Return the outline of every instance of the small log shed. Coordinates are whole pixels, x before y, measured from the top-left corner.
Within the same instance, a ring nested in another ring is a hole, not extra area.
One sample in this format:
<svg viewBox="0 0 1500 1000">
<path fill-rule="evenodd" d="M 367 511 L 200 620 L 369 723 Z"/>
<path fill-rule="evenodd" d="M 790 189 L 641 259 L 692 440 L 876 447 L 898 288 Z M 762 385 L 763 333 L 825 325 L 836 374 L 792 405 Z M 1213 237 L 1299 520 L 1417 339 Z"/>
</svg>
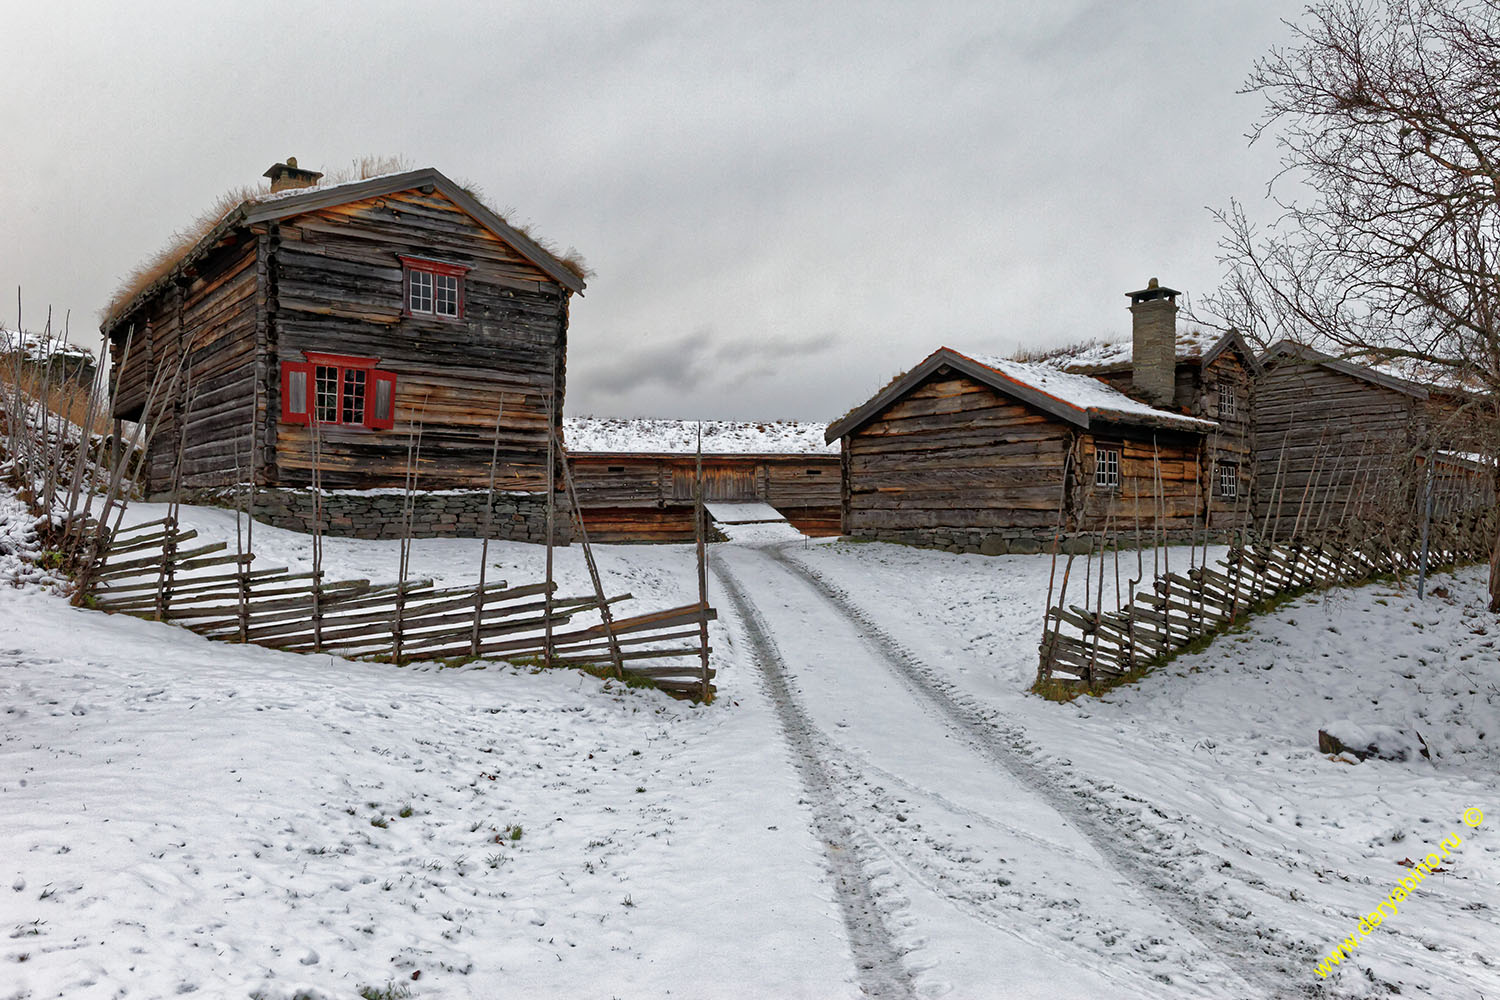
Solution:
<svg viewBox="0 0 1500 1000">
<path fill-rule="evenodd" d="M 1069 533 L 1129 532 L 1138 522 L 1143 532 L 1184 538 L 1200 525 L 1206 437 L 1217 428 L 1214 422 L 1157 408 L 1129 397 L 1101 381 L 1049 366 L 963 353 L 944 346 L 828 428 L 826 440 L 843 442 L 843 532 L 853 536 L 991 554 L 1040 552 L 1060 526 Z"/>
</svg>

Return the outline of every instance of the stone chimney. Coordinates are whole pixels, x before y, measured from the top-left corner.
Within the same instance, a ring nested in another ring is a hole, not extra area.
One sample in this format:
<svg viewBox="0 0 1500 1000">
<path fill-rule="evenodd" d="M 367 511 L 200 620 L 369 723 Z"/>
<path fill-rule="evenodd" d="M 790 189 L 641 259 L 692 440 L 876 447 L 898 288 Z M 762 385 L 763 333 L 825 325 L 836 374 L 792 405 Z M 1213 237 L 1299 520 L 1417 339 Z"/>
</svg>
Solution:
<svg viewBox="0 0 1500 1000">
<path fill-rule="evenodd" d="M 275 164 L 262 175 L 271 180 L 271 192 L 275 193 L 283 190 L 316 186 L 323 173 L 298 168 L 296 157 L 288 157 L 285 162 Z"/>
<path fill-rule="evenodd" d="M 1157 278 L 1151 278 L 1145 289 L 1129 292 L 1133 322 L 1132 382 L 1137 395 L 1154 405 L 1171 406 L 1175 395 L 1176 349 L 1175 340 L 1178 291 L 1160 286 Z"/>
</svg>

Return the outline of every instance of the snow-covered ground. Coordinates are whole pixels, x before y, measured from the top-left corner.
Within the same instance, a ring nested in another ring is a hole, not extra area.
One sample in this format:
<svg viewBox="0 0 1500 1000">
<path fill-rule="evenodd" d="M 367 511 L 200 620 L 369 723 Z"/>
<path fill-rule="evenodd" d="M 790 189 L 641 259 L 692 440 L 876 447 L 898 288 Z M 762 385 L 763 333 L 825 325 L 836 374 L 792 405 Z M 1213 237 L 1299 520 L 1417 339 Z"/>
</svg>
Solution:
<svg viewBox="0 0 1500 1000">
<path fill-rule="evenodd" d="M 1500 994 L 1496 763 L 1500 623 L 1479 606 L 1480 572 L 1438 578 L 1427 602 L 1387 585 L 1299 600 L 1131 688 L 1061 706 L 1028 695 L 1050 564 L 1045 556 L 968 557 L 879 544 L 776 542 L 756 536 L 713 546 L 717 703 L 703 708 L 569 671 L 385 666 L 212 643 L 172 627 L 75 609 L 36 588 L 0 592 L 0 997 L 348 996 L 367 986 L 418 997 L 554 996 L 1073 997 L 1493 996 Z M 691 546 L 596 546 L 606 587 L 631 590 L 644 608 L 686 603 L 697 592 Z M 1463 846 L 1325 982 L 1313 968 L 1424 854 L 1453 831 Z M 1317 729 L 1339 721 L 1420 730 L 1435 759 L 1353 764 L 1317 753 Z M 337 576 L 394 577 L 396 543 L 327 539 L 324 560 Z M 477 573 L 476 541 L 418 541 L 412 571 L 453 586 Z M 527 545 L 492 543 L 490 578 L 539 579 L 543 553 Z M 259 565 L 306 565 L 306 538 L 257 525 Z M 232 514 L 183 509 L 202 536 L 234 538 Z M 562 589 L 588 590 L 580 552 L 560 550 Z M 1492 814 L 1478 830 L 1459 821 L 1471 805 Z M 129 517 L 151 521 L 161 510 L 140 504 Z"/>
<path fill-rule="evenodd" d="M 564 418 L 564 439 L 570 452 L 678 454 L 690 454 L 696 451 L 700 429 L 704 454 L 737 454 L 838 453 L 839 442 L 824 442 L 827 423 L 783 420 L 752 421 L 706 420 L 702 421 L 656 418 L 609 418 L 582 416 Z"/>
</svg>

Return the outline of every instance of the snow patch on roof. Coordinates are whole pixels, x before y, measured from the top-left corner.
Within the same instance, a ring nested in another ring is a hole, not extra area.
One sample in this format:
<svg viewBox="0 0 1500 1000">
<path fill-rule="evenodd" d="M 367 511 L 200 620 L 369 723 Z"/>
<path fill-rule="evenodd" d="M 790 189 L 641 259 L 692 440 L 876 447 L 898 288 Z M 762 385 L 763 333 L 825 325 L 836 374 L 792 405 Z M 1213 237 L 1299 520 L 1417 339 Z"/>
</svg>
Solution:
<svg viewBox="0 0 1500 1000">
<path fill-rule="evenodd" d="M 1114 418 L 1126 421 L 1146 421 L 1198 431 L 1209 431 L 1218 426 L 1215 422 L 1173 413 L 1134 399 L 1091 376 L 1062 371 L 1050 363 L 1018 362 L 1007 358 L 968 353 L 949 348 L 956 353 L 1005 377 L 1041 392 L 1070 406 L 1107 419 Z"/>
<path fill-rule="evenodd" d="M 826 444 L 823 439 L 828 424 L 819 422 L 692 420 L 649 418 L 598 418 L 586 416 L 564 418 L 564 439 L 569 452 L 694 454 L 697 446 L 697 429 L 702 427 L 704 454 L 773 454 L 838 453 L 839 443 Z"/>
<path fill-rule="evenodd" d="M 1058 368 L 1076 371 L 1085 370 L 1099 370 L 1131 364 L 1134 343 L 1129 339 L 1108 342 L 1096 342 L 1060 349 L 1056 352 L 1041 356 L 1038 361 Z M 1176 359 L 1182 361 L 1200 358 L 1222 338 L 1222 332 L 1195 327 L 1178 329 L 1176 339 Z"/>
</svg>

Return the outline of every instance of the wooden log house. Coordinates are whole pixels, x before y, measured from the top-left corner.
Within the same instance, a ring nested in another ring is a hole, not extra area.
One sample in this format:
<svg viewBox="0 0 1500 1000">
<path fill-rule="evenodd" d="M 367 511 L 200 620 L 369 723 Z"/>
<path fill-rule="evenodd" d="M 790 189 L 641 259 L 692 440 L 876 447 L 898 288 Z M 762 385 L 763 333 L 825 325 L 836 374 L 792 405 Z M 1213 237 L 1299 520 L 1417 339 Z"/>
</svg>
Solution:
<svg viewBox="0 0 1500 1000">
<path fill-rule="evenodd" d="M 1428 462 L 1436 471 L 1445 510 L 1493 501 L 1495 444 L 1468 393 L 1457 387 L 1422 383 L 1399 375 L 1386 366 L 1361 364 L 1335 357 L 1288 339 L 1271 346 L 1262 357 L 1263 373 L 1258 380 L 1255 407 L 1256 460 L 1261 487 L 1257 492 L 1257 529 L 1282 539 L 1340 521 L 1415 516 Z"/>
<path fill-rule="evenodd" d="M 1068 536 L 1089 536 L 1140 531 L 1146 544 L 1156 537 L 1185 538 L 1204 529 L 1212 458 L 1208 439 L 1220 430 L 1217 422 L 1135 399 L 1097 377 L 1064 371 L 1053 363 L 1027 363 L 941 348 L 828 428 L 828 440 L 842 440 L 844 532 L 855 536 L 991 554 L 1040 552 L 1060 529 Z M 1152 286 L 1132 294 L 1136 355 L 1155 357 L 1158 368 L 1137 379 L 1170 405 L 1175 391 L 1175 290 Z"/>
<path fill-rule="evenodd" d="M 315 451 L 329 531 L 371 537 L 393 537 L 408 460 L 419 444 L 417 535 L 472 534 L 481 526 L 493 450 L 497 455 L 499 494 L 493 530 L 498 537 L 538 538 L 544 518 L 549 399 L 555 427 L 563 409 L 569 299 L 585 288 L 581 266 L 555 256 L 436 169 L 424 168 L 331 186 L 290 159 L 267 170 L 271 190 L 243 201 L 112 304 L 102 324 L 112 355 L 113 418 L 152 427 L 143 485 L 148 493 L 191 499 L 254 482 L 258 516 L 287 527 L 309 528 Z"/>
<path fill-rule="evenodd" d="M 943 347 L 829 428 L 829 440 L 841 439 L 844 470 L 843 527 L 852 536 L 992 554 L 1039 552 L 1060 528 L 1068 535 L 1096 535 L 1106 531 L 1131 532 L 1138 524 L 1148 540 L 1155 531 L 1181 538 L 1200 526 L 1201 480 L 1206 436 L 1215 428 L 1212 422 L 1150 407 L 1090 377 L 1061 372 L 1054 367 L 965 354 Z"/>
<path fill-rule="evenodd" d="M 701 422 L 672 420 L 612 420 L 583 417 L 564 421 L 570 456 L 588 537 L 602 541 L 691 541 L 694 537 L 694 491 L 697 473 L 696 436 Z M 822 441 L 826 425 L 785 422 L 703 421 L 702 471 L 705 502 L 764 503 L 776 508 L 795 528 L 812 537 L 840 533 L 840 455 Z"/>
</svg>

